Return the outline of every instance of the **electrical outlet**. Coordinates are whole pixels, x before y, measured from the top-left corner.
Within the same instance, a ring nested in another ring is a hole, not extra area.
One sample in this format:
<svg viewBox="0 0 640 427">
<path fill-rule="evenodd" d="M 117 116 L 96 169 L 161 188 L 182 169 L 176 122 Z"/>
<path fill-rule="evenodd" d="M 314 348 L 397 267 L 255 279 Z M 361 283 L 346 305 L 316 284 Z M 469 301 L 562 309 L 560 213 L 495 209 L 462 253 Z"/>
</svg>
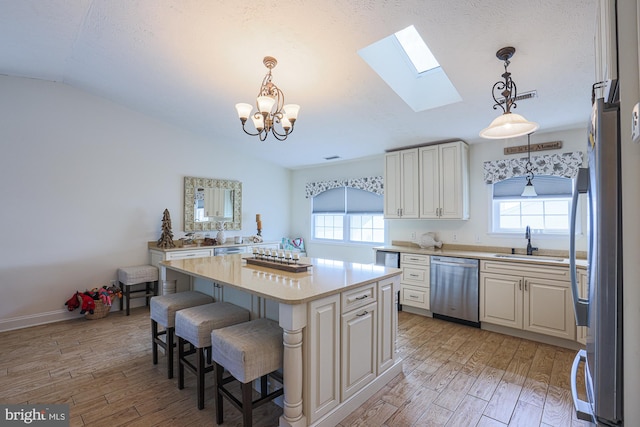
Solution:
<svg viewBox="0 0 640 427">
<path fill-rule="evenodd" d="M 416 232 L 414 231 L 415 232 L 411 232 L 411 241 L 414 241 L 415 243 L 416 239 Z"/>
<path fill-rule="evenodd" d="M 452 233 L 452 241 L 456 242 L 458 240 L 457 233 Z"/>
</svg>

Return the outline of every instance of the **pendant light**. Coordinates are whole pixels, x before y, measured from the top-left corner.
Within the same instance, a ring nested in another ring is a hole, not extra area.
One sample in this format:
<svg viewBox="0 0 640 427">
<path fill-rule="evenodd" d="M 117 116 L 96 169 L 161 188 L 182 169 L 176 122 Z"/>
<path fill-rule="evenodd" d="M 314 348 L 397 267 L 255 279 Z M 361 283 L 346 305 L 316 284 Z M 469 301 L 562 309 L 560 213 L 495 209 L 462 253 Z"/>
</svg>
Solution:
<svg viewBox="0 0 640 427">
<path fill-rule="evenodd" d="M 511 109 L 517 107 L 515 102 L 517 95 L 517 89 L 516 85 L 507 69 L 510 62 L 509 60 L 515 52 L 515 47 L 504 47 L 497 51 L 496 57 L 504 62 L 504 67 L 505 71 L 502 75 L 504 81 L 498 81 L 493 85 L 492 96 L 495 102 L 493 107 L 495 111 L 499 106 L 503 111 L 503 114 L 493 120 L 489 126 L 480 132 L 481 137 L 489 139 L 502 139 L 516 137 L 535 132 L 540 127 L 537 123 L 529 121 L 522 116 L 511 112 Z M 495 94 L 498 93 L 500 100 Z"/>
<path fill-rule="evenodd" d="M 527 182 L 521 195 L 523 197 L 536 197 L 537 195 L 534 187 L 532 182 L 534 175 L 532 170 L 532 166 L 530 152 L 530 137 L 531 133 L 527 134 L 527 139 L 528 159 L 526 165 L 526 172 L 525 176 L 527 180 Z"/>
</svg>

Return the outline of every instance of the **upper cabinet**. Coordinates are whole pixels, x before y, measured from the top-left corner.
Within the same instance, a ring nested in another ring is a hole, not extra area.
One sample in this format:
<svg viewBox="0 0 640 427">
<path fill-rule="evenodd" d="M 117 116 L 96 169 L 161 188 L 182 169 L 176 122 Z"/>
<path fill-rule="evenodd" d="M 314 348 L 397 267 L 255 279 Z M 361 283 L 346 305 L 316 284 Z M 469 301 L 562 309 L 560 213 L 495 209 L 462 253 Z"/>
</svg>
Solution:
<svg viewBox="0 0 640 427">
<path fill-rule="evenodd" d="M 462 141 L 445 143 L 389 153 L 385 157 L 385 218 L 469 219 L 469 184 L 468 145 Z"/>
<path fill-rule="evenodd" d="M 419 218 L 419 158 L 418 149 L 410 149 L 388 153 L 385 157 L 385 177 L 384 214 L 385 218 Z"/>
</svg>

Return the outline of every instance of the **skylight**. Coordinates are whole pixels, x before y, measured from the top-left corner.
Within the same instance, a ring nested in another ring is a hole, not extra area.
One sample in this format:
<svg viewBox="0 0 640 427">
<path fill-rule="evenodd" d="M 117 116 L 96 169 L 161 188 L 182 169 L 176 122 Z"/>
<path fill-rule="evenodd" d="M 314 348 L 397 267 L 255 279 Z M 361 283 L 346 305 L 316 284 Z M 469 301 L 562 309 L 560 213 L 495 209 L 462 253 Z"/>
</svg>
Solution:
<svg viewBox="0 0 640 427">
<path fill-rule="evenodd" d="M 358 53 L 379 76 L 383 81 L 387 83 L 399 97 L 416 112 L 436 108 L 461 101 L 462 99 L 443 69 L 420 36 L 414 26 L 410 26 L 359 50 Z"/>
<path fill-rule="evenodd" d="M 441 66 L 430 50 L 413 25 L 408 27 L 395 33 L 395 36 L 406 54 L 418 73 L 422 73 Z"/>
</svg>

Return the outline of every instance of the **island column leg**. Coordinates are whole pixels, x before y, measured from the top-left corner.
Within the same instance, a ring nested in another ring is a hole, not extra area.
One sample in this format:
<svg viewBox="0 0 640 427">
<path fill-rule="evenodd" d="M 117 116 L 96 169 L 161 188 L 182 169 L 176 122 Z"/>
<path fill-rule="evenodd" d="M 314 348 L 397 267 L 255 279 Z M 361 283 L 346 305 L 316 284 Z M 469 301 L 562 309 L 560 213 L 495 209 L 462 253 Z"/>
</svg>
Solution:
<svg viewBox="0 0 640 427">
<path fill-rule="evenodd" d="M 307 308 L 306 304 L 291 305 L 280 303 L 279 308 L 279 323 L 283 330 L 284 358 L 283 362 L 284 412 L 279 421 L 279 427 L 296 427 L 307 426 L 306 417 L 303 412 L 303 400 L 302 400 L 304 369 L 302 348 L 303 336 L 303 330 L 307 322 Z"/>
</svg>

